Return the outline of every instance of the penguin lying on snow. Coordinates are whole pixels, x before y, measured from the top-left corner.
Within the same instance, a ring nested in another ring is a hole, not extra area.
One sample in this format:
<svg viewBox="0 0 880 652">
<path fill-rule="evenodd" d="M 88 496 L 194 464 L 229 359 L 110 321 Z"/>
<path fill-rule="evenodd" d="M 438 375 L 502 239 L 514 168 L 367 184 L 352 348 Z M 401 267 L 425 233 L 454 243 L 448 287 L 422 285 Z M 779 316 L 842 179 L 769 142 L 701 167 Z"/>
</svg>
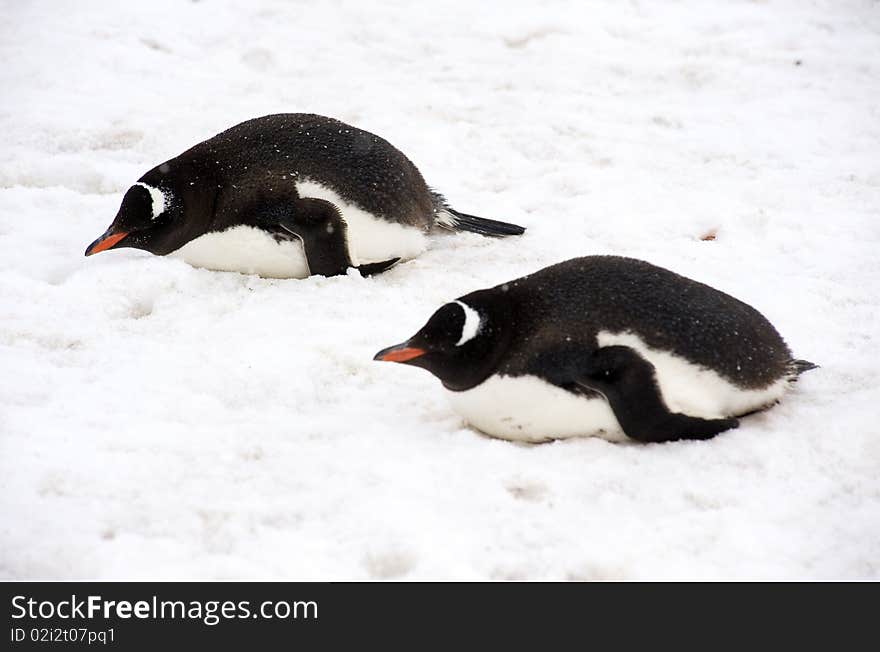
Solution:
<svg viewBox="0 0 880 652">
<path fill-rule="evenodd" d="M 176 254 L 194 266 L 281 278 L 344 274 L 351 265 L 366 273 L 382 272 L 398 261 L 413 258 L 426 249 L 425 235 L 435 227 L 494 236 L 523 234 L 523 227 L 460 213 L 447 206 L 442 196 L 430 190 L 412 162 L 384 139 L 331 118 L 308 114 L 277 114 L 249 120 L 199 144 L 148 172 L 126 192 L 116 218 L 106 232 L 86 249 L 85 256 L 113 248 L 134 247 L 159 255 Z"/>
<path fill-rule="evenodd" d="M 736 418 L 775 404 L 799 374 L 817 365 L 796 359 L 774 327 L 752 307 L 722 292 L 643 261 L 613 256 L 591 256 L 567 261 L 493 288 L 473 292 L 441 307 L 418 333 L 402 344 L 382 350 L 374 358 L 422 367 L 437 376 L 449 392 L 455 409 L 474 427 L 496 437 L 530 442 L 581 435 L 597 435 L 619 440 L 621 432 L 633 439 L 648 442 L 709 438 L 739 424 Z"/>
</svg>

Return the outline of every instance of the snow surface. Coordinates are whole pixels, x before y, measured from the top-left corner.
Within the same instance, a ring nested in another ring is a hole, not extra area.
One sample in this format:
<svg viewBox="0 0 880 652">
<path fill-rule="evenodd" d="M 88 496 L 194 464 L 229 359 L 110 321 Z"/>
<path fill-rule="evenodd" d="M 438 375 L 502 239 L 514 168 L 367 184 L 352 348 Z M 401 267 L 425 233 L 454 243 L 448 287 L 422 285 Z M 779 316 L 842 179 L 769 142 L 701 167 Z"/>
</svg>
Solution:
<svg viewBox="0 0 880 652">
<path fill-rule="evenodd" d="M 171 1 L 3 2 L 0 48 L 0 578 L 513 579 L 880 579 L 880 374 L 877 351 L 880 332 L 880 3 L 866 1 L 668 2 L 424 3 Z M 441 303 L 567 258 L 594 252 L 636 256 L 716 286 L 756 306 L 779 328 L 798 356 L 819 363 L 779 405 L 711 441 L 654 445 L 616 444 L 588 438 L 533 446 L 488 439 L 465 427 L 449 406 L 437 380 L 420 369 L 371 361 L 375 351 L 409 337 Z M 529 226 L 526 236 L 499 241 L 468 234 L 433 238 L 428 252 L 378 278 L 344 277 L 283 281 L 191 268 L 181 261 L 125 250 L 83 259 L 83 249 L 109 225 L 124 192 L 146 170 L 243 119 L 288 110 L 325 113 L 381 135 L 403 150 L 458 209 Z"/>
</svg>

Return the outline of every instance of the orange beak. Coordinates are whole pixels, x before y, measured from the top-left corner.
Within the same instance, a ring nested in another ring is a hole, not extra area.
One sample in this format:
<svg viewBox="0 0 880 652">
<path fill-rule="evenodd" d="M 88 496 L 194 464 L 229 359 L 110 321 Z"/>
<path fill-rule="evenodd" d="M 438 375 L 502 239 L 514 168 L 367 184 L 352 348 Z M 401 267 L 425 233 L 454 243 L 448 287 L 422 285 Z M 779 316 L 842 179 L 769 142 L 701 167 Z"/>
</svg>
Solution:
<svg viewBox="0 0 880 652">
<path fill-rule="evenodd" d="M 374 360 L 382 361 L 403 362 L 419 357 L 428 352 L 424 349 L 407 346 L 405 342 L 404 344 L 398 345 L 384 349 L 374 356 Z"/>
<path fill-rule="evenodd" d="M 109 249 L 113 247 L 130 234 L 127 232 L 112 232 L 110 228 L 105 233 L 88 246 L 85 252 L 85 256 L 89 256 L 96 253 Z"/>
</svg>

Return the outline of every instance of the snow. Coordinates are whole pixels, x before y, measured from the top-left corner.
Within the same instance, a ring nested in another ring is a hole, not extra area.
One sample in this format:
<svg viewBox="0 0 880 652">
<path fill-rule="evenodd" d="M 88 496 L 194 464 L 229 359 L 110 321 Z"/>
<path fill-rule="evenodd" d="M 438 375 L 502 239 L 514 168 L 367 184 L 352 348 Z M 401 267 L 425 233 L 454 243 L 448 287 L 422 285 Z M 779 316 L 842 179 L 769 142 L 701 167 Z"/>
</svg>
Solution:
<svg viewBox="0 0 880 652">
<path fill-rule="evenodd" d="M 880 372 L 877 361 L 880 309 L 880 10 L 865 1 L 594 2 L 488 3 L 313 3 L 154 0 L 148 3 L 88 2 L 6 3 L 0 34 L 0 528 L 0 577 L 40 579 L 880 579 Z M 568 258 L 593 253 L 630 254 L 695 278 L 755 305 L 778 327 L 797 356 L 819 363 L 778 406 L 709 441 L 640 446 L 582 439 L 527 446 L 486 438 L 462 425 L 436 379 L 420 369 L 371 361 L 375 351 L 410 337 L 442 303 Z M 458 210 L 527 225 L 524 237 L 497 241 L 469 234 L 432 238 L 427 252 L 377 278 L 350 276 L 283 281 L 193 268 L 178 260 L 127 250 L 83 258 L 83 249 L 109 225 L 125 191 L 146 170 L 238 121 L 293 110 L 327 114 L 379 134 L 403 150 Z"/>
</svg>

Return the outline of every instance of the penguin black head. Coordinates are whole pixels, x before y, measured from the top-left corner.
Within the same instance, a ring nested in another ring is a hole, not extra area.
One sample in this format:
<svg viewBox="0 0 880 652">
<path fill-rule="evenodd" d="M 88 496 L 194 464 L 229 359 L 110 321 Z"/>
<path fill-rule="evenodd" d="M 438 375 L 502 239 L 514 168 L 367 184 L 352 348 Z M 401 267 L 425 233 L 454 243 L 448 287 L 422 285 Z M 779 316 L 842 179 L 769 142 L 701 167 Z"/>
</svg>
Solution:
<svg viewBox="0 0 880 652">
<path fill-rule="evenodd" d="M 112 248 L 130 247 L 143 249 L 158 255 L 163 255 L 175 250 L 186 241 L 180 241 L 178 219 L 182 211 L 179 202 L 175 201 L 175 195 L 169 188 L 159 188 L 143 182 L 139 182 L 129 188 L 123 198 L 122 203 L 110 227 L 85 250 L 86 257 Z"/>
<path fill-rule="evenodd" d="M 434 313 L 422 329 L 405 342 L 382 350 L 374 356 L 374 360 L 398 362 L 423 368 L 438 377 L 447 388 L 455 390 L 466 389 L 482 382 L 491 372 L 503 340 L 503 331 L 499 330 L 496 312 L 491 302 L 481 301 L 474 294 L 444 305 Z"/>
</svg>

